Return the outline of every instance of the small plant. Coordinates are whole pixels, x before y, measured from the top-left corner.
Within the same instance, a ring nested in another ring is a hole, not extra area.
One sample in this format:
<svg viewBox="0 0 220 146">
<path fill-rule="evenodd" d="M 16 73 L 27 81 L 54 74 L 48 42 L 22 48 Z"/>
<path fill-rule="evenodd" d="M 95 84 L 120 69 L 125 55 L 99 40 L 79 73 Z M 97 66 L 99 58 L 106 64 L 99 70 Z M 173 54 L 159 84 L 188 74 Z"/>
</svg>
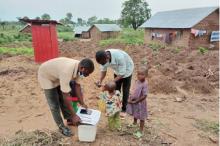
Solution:
<svg viewBox="0 0 220 146">
<path fill-rule="evenodd" d="M 219 124 L 215 122 L 204 120 L 200 120 L 198 119 L 194 125 L 195 127 L 205 132 L 210 132 L 211 133 L 218 134 L 219 132 Z"/>
<path fill-rule="evenodd" d="M 70 41 L 74 40 L 74 36 L 73 32 L 59 32 L 58 34 L 58 38 L 61 39 L 63 39 L 65 41 Z"/>
<path fill-rule="evenodd" d="M 148 61 L 147 58 L 143 58 L 141 61 L 141 64 L 144 65 L 148 65 Z"/>
<path fill-rule="evenodd" d="M 182 50 L 180 49 L 182 48 L 179 47 L 175 48 L 174 52 L 175 50 L 175 53 L 178 53 Z"/>
<path fill-rule="evenodd" d="M 123 31 L 115 38 L 111 38 L 103 40 L 102 39 L 99 43 L 100 46 L 105 46 L 113 44 L 126 44 L 130 45 L 139 44 L 143 44 L 144 42 L 144 31 L 142 30 L 136 30 L 136 31 L 132 29 L 123 29 Z"/>
<path fill-rule="evenodd" d="M 148 46 L 155 52 L 159 51 L 161 48 L 164 48 L 164 46 L 158 43 L 152 42 L 151 43 L 150 42 Z"/>
<path fill-rule="evenodd" d="M 204 53 L 208 52 L 208 48 L 200 47 L 198 49 L 201 54 L 206 54 Z"/>
<path fill-rule="evenodd" d="M 158 69 L 162 66 L 160 65 L 162 64 L 158 63 L 154 66 Z"/>
</svg>

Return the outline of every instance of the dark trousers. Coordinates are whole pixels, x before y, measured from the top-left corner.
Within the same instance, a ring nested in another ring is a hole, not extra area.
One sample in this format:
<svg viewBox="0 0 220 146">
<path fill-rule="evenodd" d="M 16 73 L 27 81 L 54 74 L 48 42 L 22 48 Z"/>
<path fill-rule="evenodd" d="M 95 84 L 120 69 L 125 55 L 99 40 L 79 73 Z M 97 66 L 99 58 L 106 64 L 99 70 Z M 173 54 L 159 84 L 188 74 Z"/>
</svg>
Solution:
<svg viewBox="0 0 220 146">
<path fill-rule="evenodd" d="M 121 93 L 121 87 L 122 89 L 123 94 L 122 107 L 122 112 L 126 112 L 127 101 L 128 99 L 130 89 L 132 76 L 131 74 L 129 77 L 123 78 L 117 81 L 116 84 L 116 90 L 119 90 Z M 118 76 L 114 74 L 114 78 L 115 78 Z"/>
<path fill-rule="evenodd" d="M 48 104 L 50 108 L 53 118 L 56 123 L 58 127 L 63 127 L 64 125 L 60 112 L 60 108 L 61 109 L 64 119 L 69 119 L 71 116 L 71 114 L 64 102 L 62 91 L 60 90 L 60 86 L 57 87 L 52 89 L 45 89 L 44 91 L 47 101 Z"/>
</svg>

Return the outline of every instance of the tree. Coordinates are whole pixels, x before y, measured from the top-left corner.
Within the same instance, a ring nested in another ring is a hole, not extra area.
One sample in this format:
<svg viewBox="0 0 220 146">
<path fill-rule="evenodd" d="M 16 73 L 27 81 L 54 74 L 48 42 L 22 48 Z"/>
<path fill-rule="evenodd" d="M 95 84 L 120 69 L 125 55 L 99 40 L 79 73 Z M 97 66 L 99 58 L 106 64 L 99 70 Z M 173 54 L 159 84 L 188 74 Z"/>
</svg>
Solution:
<svg viewBox="0 0 220 146">
<path fill-rule="evenodd" d="M 81 18 L 77 18 L 77 24 L 78 26 L 82 26 L 83 24 L 83 19 Z"/>
<path fill-rule="evenodd" d="M 108 18 L 103 18 L 105 19 L 101 19 L 97 20 L 97 23 L 100 24 L 113 24 L 117 22 L 115 20 L 111 20 Z"/>
<path fill-rule="evenodd" d="M 70 22 L 73 16 L 72 13 L 68 12 L 66 15 L 66 17 Z"/>
<path fill-rule="evenodd" d="M 29 17 L 25 16 L 21 19 L 29 19 Z"/>
<path fill-rule="evenodd" d="M 6 21 L 1 21 L 0 24 L 1 25 L 3 30 L 5 30 L 5 27 L 7 23 Z"/>
<path fill-rule="evenodd" d="M 96 23 L 97 21 L 97 17 L 95 16 L 88 18 L 87 24 L 90 25 L 92 25 Z"/>
<path fill-rule="evenodd" d="M 40 20 L 41 19 L 38 15 L 35 19 Z"/>
<path fill-rule="evenodd" d="M 121 13 L 121 20 L 122 24 L 126 27 L 128 26 L 132 26 L 135 30 L 147 20 L 149 19 L 151 15 L 151 11 L 150 8 L 147 7 L 149 6 L 148 3 L 144 0 L 128 0 L 123 3 L 123 9 Z"/>
<path fill-rule="evenodd" d="M 43 20 L 50 20 L 51 18 L 49 14 L 46 13 L 42 15 L 41 18 Z"/>
</svg>

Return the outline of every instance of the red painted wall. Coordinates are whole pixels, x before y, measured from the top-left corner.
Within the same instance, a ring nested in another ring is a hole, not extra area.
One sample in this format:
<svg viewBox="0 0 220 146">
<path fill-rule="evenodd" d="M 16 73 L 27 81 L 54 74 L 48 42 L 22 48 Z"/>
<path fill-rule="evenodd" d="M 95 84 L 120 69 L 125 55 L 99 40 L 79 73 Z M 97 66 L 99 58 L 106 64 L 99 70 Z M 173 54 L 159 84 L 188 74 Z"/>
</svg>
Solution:
<svg viewBox="0 0 220 146">
<path fill-rule="evenodd" d="M 58 57 L 58 44 L 56 30 L 56 25 L 54 24 L 45 24 L 41 25 L 37 24 L 32 24 L 32 28 L 31 26 L 32 32 L 32 39 L 34 51 L 35 57 L 35 61 L 41 63 L 39 62 L 44 62 L 50 59 L 52 59 Z"/>
</svg>

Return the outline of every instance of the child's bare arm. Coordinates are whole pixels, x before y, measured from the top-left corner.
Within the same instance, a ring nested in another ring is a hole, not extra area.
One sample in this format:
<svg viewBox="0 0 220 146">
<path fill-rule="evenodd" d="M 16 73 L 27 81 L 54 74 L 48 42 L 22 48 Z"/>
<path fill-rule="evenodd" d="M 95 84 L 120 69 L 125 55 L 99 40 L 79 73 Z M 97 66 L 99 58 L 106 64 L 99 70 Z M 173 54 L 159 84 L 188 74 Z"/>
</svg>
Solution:
<svg viewBox="0 0 220 146">
<path fill-rule="evenodd" d="M 83 96 L 81 89 L 81 88 L 80 84 L 77 84 L 77 82 L 75 87 L 76 91 L 76 94 L 79 99 L 79 102 L 82 107 L 87 108 L 89 107 L 84 103 Z"/>
<path fill-rule="evenodd" d="M 145 95 L 140 98 L 136 100 L 132 101 L 134 104 L 135 102 L 135 104 L 140 102 L 146 99 L 147 97 L 147 95 Z"/>
</svg>

